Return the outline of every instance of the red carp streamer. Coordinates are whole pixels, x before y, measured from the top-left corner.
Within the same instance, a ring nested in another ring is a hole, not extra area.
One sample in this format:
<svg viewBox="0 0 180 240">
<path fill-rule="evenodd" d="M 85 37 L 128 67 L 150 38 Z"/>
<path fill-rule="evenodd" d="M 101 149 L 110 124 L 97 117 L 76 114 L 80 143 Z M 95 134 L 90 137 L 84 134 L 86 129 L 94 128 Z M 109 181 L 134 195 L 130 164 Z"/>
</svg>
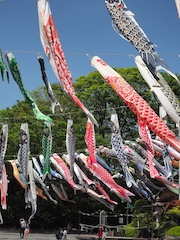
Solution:
<svg viewBox="0 0 180 240">
<path fill-rule="evenodd" d="M 119 75 L 116 71 L 106 64 L 103 60 L 96 56 L 94 56 L 91 61 L 91 65 L 96 68 L 105 79 L 111 86 L 121 99 L 122 99 L 135 115 L 143 121 L 144 125 L 147 125 L 149 129 L 162 139 L 165 142 L 180 152 L 180 141 L 175 135 L 165 124 L 154 111 L 144 99 L 125 81 L 122 76 Z"/>
<path fill-rule="evenodd" d="M 66 62 L 66 60 L 58 35 L 54 22 L 48 0 L 38 0 L 37 2 L 39 21 L 40 37 L 42 45 L 54 72 L 64 90 L 71 98 L 86 114 L 91 120 L 92 122 L 98 126 L 98 124 L 94 117 L 78 98 L 75 93 L 72 77 L 71 73 Z"/>
<path fill-rule="evenodd" d="M 90 162 L 89 163 L 90 165 L 94 164 L 94 167 L 97 163 L 97 162 L 95 154 L 95 148 L 96 150 L 95 141 L 95 137 L 94 126 L 90 120 L 91 119 L 88 119 L 86 127 L 85 141 L 88 149 L 89 154 L 89 158 Z"/>
</svg>

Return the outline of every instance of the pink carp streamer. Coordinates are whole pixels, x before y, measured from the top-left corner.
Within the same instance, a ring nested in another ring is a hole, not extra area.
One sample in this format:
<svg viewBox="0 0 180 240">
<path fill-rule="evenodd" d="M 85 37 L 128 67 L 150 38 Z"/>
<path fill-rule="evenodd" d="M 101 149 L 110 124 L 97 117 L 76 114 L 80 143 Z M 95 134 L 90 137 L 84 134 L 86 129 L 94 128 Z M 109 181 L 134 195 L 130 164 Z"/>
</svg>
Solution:
<svg viewBox="0 0 180 240">
<path fill-rule="evenodd" d="M 99 189 L 96 185 L 95 181 L 90 180 L 84 173 L 76 163 L 75 161 L 74 166 L 74 171 L 76 176 L 79 181 L 79 184 L 83 186 L 85 188 L 81 190 L 81 191 L 88 194 L 90 196 L 94 198 L 98 201 L 105 205 L 107 207 L 112 210 L 114 210 L 114 202 L 110 200 L 109 196 L 108 195 L 104 190 L 104 192 L 99 190 Z M 70 164 L 70 162 L 69 155 L 65 154 L 64 153 L 62 157 L 69 166 Z M 96 189 L 94 188 L 96 187 Z M 76 155 L 77 157 L 77 154 Z M 100 195 L 99 193 L 100 192 Z"/>
<path fill-rule="evenodd" d="M 59 198 L 63 201 L 72 202 L 70 203 L 75 203 L 75 201 L 73 200 L 68 199 L 64 194 L 59 188 L 60 187 L 58 187 L 53 183 L 52 182 L 51 186 L 54 191 Z"/>
<path fill-rule="evenodd" d="M 138 118 L 141 118 L 145 125 L 147 125 L 149 129 L 162 139 L 165 142 L 180 152 L 180 141 L 176 136 L 165 124 L 148 104 L 130 85 L 113 69 L 109 66 L 101 59 L 97 56 L 94 56 L 91 61 L 91 65 L 96 68 L 105 79 L 108 82 L 118 95 Z"/>
<path fill-rule="evenodd" d="M 95 181 L 95 184 L 100 193 L 104 195 L 106 200 L 113 204 L 117 205 L 119 204 L 115 201 L 110 199 L 109 195 L 107 193 L 98 181 Z"/>
<path fill-rule="evenodd" d="M 160 174 L 157 170 L 155 166 L 156 164 L 154 160 L 154 150 L 150 136 L 150 134 L 148 128 L 142 123 L 144 122 L 139 119 L 138 118 L 138 122 L 140 130 L 140 134 L 144 141 L 145 141 L 147 149 L 148 161 L 150 176 L 152 178 L 154 178 L 160 182 L 164 183 L 163 184 L 171 186 L 175 188 L 179 188 L 179 184 L 174 183 L 173 181 L 169 181 L 166 177 Z"/>
<path fill-rule="evenodd" d="M 8 182 L 7 176 L 6 169 L 4 161 L 5 156 L 7 147 L 8 135 L 8 126 L 7 124 L 3 124 L 0 137 L 0 187 L 1 203 L 2 209 L 7 210 L 7 205 L 6 198 L 7 194 Z"/>
<path fill-rule="evenodd" d="M 65 163 L 58 154 L 54 153 L 51 158 L 51 163 L 53 160 L 54 159 L 56 161 L 59 167 L 58 169 L 60 168 L 63 174 L 62 175 L 64 178 L 75 191 L 78 190 L 82 190 L 83 188 L 84 187 L 75 183 L 71 176 L 70 171 L 66 164 Z"/>
<path fill-rule="evenodd" d="M 154 178 L 159 175 L 159 174 L 155 167 L 154 158 L 154 148 L 153 148 L 150 136 L 149 130 L 147 126 L 145 125 L 144 124 L 142 120 L 140 119 L 138 119 L 139 131 L 140 135 L 145 142 L 146 144 L 147 153 L 149 169 L 150 173 L 150 177 L 153 178 Z"/>
<path fill-rule="evenodd" d="M 78 157 L 84 163 L 86 168 L 90 170 L 89 171 L 101 181 L 113 192 L 123 201 L 131 202 L 130 196 L 134 196 L 134 194 L 129 191 L 116 183 L 109 172 L 105 169 L 99 164 L 97 162 L 95 169 L 93 165 L 89 165 L 89 159 L 88 161 L 89 156 L 85 156 L 85 155 L 81 153 Z"/>
<path fill-rule="evenodd" d="M 61 46 L 60 40 L 58 36 L 58 33 L 55 26 L 48 0 L 39 0 L 37 1 L 38 13 L 39 21 L 40 37 L 42 45 L 54 72 L 64 90 L 71 98 L 86 114 L 91 120 L 94 124 L 98 126 L 98 124 L 94 117 L 78 98 L 75 93 L 72 77 L 71 73 L 66 62 L 65 56 L 63 50 Z"/>
<path fill-rule="evenodd" d="M 89 161 L 90 159 L 89 163 L 92 167 L 93 164 L 94 166 L 98 163 L 97 162 L 95 154 L 95 148 L 96 150 L 95 143 L 95 137 L 94 126 L 90 120 L 89 118 L 86 125 L 86 129 L 85 140 L 88 150 L 89 154 Z"/>
<path fill-rule="evenodd" d="M 3 164 L 2 171 L 2 183 L 0 183 L 1 200 L 1 205 L 3 210 L 7 210 L 7 201 L 6 196 L 7 198 L 7 192 L 8 184 L 7 175 L 6 171 L 5 164 Z"/>
</svg>

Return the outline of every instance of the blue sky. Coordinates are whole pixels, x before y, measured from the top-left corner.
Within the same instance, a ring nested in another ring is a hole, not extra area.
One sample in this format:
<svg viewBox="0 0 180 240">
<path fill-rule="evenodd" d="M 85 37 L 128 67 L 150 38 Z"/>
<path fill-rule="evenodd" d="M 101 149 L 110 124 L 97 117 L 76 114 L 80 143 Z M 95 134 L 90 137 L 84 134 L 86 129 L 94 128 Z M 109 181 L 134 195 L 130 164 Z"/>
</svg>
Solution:
<svg viewBox="0 0 180 240">
<path fill-rule="evenodd" d="M 135 66 L 134 57 L 139 54 L 133 46 L 118 35 L 112 28 L 110 16 L 105 6 L 104 0 L 49 0 L 50 7 L 69 68 L 72 74 L 73 80 L 75 80 L 81 76 L 85 76 L 95 70 L 90 64 L 90 58 L 86 55 L 92 56 L 97 55 L 113 67 L 123 68 Z M 0 44 L 3 54 L 8 51 L 13 53 L 19 65 L 21 75 L 25 88 L 29 91 L 35 90 L 40 86 L 44 84 L 42 80 L 39 64 L 37 60 L 38 52 L 44 57 L 47 75 L 50 83 L 58 83 L 58 82 L 45 55 L 40 41 L 39 32 L 39 27 L 36 0 L 6 0 L 0 3 L 0 19 L 1 25 Z M 180 74 L 180 22 L 174 0 L 125 0 L 126 5 L 135 15 L 135 19 L 146 34 L 150 41 L 157 45 L 156 50 L 159 54 L 169 66 L 174 73 Z M 0 80 L 0 94 L 1 98 L 0 105 L 1 110 L 16 104 L 17 100 L 24 100 L 18 86 L 10 74 L 10 83 Z"/>
</svg>

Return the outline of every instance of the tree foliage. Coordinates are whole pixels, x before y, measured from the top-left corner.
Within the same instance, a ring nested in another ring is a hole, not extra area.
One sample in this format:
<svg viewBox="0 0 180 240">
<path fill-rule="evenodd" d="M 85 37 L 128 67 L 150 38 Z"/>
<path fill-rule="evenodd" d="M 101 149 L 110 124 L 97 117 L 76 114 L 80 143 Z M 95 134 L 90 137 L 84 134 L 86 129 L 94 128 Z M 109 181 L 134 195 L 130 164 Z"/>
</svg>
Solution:
<svg viewBox="0 0 180 240">
<path fill-rule="evenodd" d="M 179 239 L 180 233 L 180 226 L 176 226 L 171 228 L 168 230 L 168 236 L 179 237 L 174 239 Z"/>
<path fill-rule="evenodd" d="M 176 207 L 171 208 L 173 209 L 168 210 L 167 214 L 171 220 L 172 219 L 175 223 L 176 221 L 177 225 L 180 225 L 180 206 L 176 206 Z"/>
<path fill-rule="evenodd" d="M 118 114 L 122 138 L 125 140 L 135 140 L 138 136 L 138 129 L 136 117 L 96 70 L 87 76 L 83 76 L 76 80 L 74 84 L 75 90 L 77 95 L 87 108 L 92 112 L 100 127 L 95 127 L 96 139 L 96 146 L 102 145 L 110 147 L 110 131 L 109 127 L 110 115 L 114 108 Z M 32 91 L 32 95 L 38 107 L 44 114 L 49 116 L 53 119 L 54 123 L 52 127 L 52 153 L 62 154 L 67 152 L 65 143 L 66 135 L 67 120 L 72 118 L 74 131 L 76 138 L 76 152 L 85 152 L 86 146 L 84 138 L 86 129 L 87 116 L 64 92 L 59 84 L 52 84 L 52 88 L 63 109 L 62 113 L 59 108 L 54 109 L 56 114 L 52 115 L 50 103 L 45 87 L 43 86 L 36 90 Z M 46 201 L 38 198 L 38 210 L 31 226 L 43 227 L 45 225 L 54 228 L 71 223 L 77 226 L 78 224 L 79 211 L 91 212 L 106 208 L 106 207 L 90 197 L 79 192 L 75 195 L 67 183 L 64 183 L 69 197 L 76 202 L 75 204 L 59 201 L 57 206 L 50 201 Z M 36 119 L 28 104 L 24 101 L 17 101 L 17 104 L 9 108 L 4 109 L 0 111 L 0 116 L 1 124 L 8 124 L 8 142 L 5 160 L 16 159 L 19 146 L 19 141 L 20 127 L 22 123 L 27 122 L 29 127 L 30 141 L 30 158 L 33 156 L 38 157 L 42 152 L 42 139 L 44 122 Z M 18 219 L 22 216 L 29 215 L 29 210 L 24 208 L 24 191 L 13 177 L 11 165 L 7 161 L 6 163 L 8 174 L 8 179 L 10 180 L 8 194 L 8 210 L 3 212 L 3 217 L 5 220 L 5 225 L 14 225 L 18 226 Z M 115 69 L 149 104 L 153 108 L 156 113 L 158 113 L 159 102 L 142 78 L 137 68 L 128 68 L 126 69 Z M 114 200 L 119 202 L 117 210 L 122 208 L 123 204 L 110 192 L 109 194 Z M 178 93 L 180 92 L 174 84 L 173 88 Z M 125 184 L 121 178 L 120 182 L 123 187 Z M 172 122 L 172 128 L 174 127 Z M 53 195 L 54 193 L 50 190 Z"/>
</svg>

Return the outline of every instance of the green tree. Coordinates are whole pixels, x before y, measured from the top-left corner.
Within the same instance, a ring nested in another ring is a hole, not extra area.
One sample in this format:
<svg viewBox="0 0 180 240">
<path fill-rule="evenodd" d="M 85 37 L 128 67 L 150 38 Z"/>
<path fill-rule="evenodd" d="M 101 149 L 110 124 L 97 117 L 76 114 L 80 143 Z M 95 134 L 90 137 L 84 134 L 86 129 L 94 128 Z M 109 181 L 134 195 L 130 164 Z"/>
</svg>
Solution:
<svg viewBox="0 0 180 240">
<path fill-rule="evenodd" d="M 108 125 L 110 120 L 110 116 L 112 109 L 116 109 L 119 118 L 121 133 L 124 139 L 134 139 L 138 136 L 137 127 L 137 122 L 136 117 L 125 104 L 101 75 L 96 71 L 95 71 L 86 76 L 80 77 L 75 84 L 75 88 L 80 99 L 84 102 L 86 106 L 89 106 L 89 109 L 92 110 L 99 124 L 99 128 L 96 129 L 97 137 L 100 141 L 97 140 L 97 145 L 102 144 L 103 141 L 107 140 L 106 142 L 110 141 L 110 131 Z M 116 71 L 146 100 L 153 108 L 157 113 L 158 109 L 158 103 L 153 101 L 152 97 L 154 98 L 151 92 L 146 83 L 142 78 L 137 68 L 117 69 L 115 68 Z"/>
<path fill-rule="evenodd" d="M 139 136 L 136 116 L 131 111 L 97 71 L 94 71 L 87 76 L 83 76 L 76 80 L 74 84 L 75 90 L 77 95 L 84 104 L 94 115 L 99 124 L 99 128 L 95 127 L 96 141 L 96 146 L 102 145 L 111 147 L 110 140 L 110 130 L 108 124 L 110 120 L 110 116 L 112 109 L 116 109 L 118 115 L 122 137 L 125 140 L 134 140 Z M 80 153 L 86 149 L 86 145 L 84 139 L 86 128 L 87 117 L 83 111 L 65 94 L 59 84 L 52 84 L 52 88 L 63 109 L 62 113 L 59 108 L 54 109 L 56 114 L 52 115 L 50 103 L 45 87 L 41 86 L 39 89 L 32 91 L 32 95 L 38 107 L 45 115 L 49 115 L 54 121 L 52 128 L 52 153 L 57 153 L 60 155 L 67 152 L 66 147 L 66 133 L 67 121 L 70 117 L 74 123 L 73 127 L 76 137 L 76 151 Z M 8 137 L 8 145 L 5 160 L 17 158 L 19 146 L 19 136 L 21 123 L 28 121 L 30 137 L 30 157 L 42 154 L 42 139 L 44 122 L 36 119 L 28 104 L 24 101 L 17 101 L 17 104 L 11 107 L 0 111 L 0 116 L 1 124 L 7 123 L 9 128 Z M 69 197 L 77 203 L 75 204 L 59 201 L 57 206 L 50 201 L 46 201 L 38 198 L 38 210 L 33 223 L 40 227 L 46 226 L 53 227 L 51 224 L 57 222 L 57 227 L 62 224 L 65 218 L 66 223 L 71 222 L 78 226 L 78 211 L 85 211 L 93 212 L 106 207 L 87 195 L 80 192 L 74 193 L 67 183 L 63 182 Z M 8 175 L 10 181 L 8 195 L 8 208 L 7 212 L 3 211 L 3 217 L 7 225 L 18 224 L 18 218 L 29 214 L 29 210 L 24 210 L 24 191 L 14 178 L 12 174 L 12 169 L 9 163 L 6 163 Z M 158 113 L 159 102 L 150 90 L 136 68 L 129 68 L 125 69 L 116 69 L 124 78 L 148 103 Z M 116 210 L 123 209 L 124 206 L 114 194 L 109 192 L 109 196 L 119 203 Z M 116 181 L 122 186 L 126 187 L 123 178 Z M 59 199 L 52 190 L 50 184 L 51 183 L 47 183 L 54 198 Z M 115 164 L 112 160 L 110 164 Z"/>
<path fill-rule="evenodd" d="M 167 214 L 171 220 L 172 220 L 177 223 L 178 227 L 180 224 L 180 206 L 176 206 L 176 207 L 171 208 L 173 209 L 168 210 Z"/>
</svg>

